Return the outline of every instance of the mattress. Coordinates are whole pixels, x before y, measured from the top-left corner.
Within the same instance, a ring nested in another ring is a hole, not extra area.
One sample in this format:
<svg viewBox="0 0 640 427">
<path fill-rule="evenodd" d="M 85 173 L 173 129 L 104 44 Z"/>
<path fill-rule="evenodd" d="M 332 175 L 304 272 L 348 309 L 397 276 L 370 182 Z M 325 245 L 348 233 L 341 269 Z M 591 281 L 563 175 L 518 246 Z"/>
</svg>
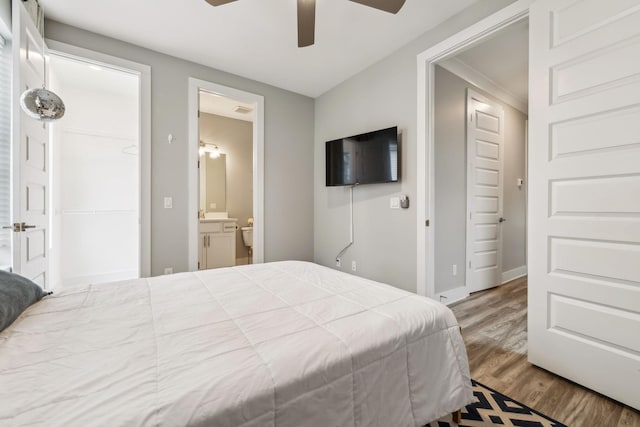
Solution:
<svg viewBox="0 0 640 427">
<path fill-rule="evenodd" d="M 306 262 L 289 261 L 178 274 L 66 289 L 32 306 L 0 335 L 0 425 L 95 426 L 419 426 L 471 403 L 472 395 L 466 352 L 455 317 L 443 304 L 385 285 Z"/>
</svg>

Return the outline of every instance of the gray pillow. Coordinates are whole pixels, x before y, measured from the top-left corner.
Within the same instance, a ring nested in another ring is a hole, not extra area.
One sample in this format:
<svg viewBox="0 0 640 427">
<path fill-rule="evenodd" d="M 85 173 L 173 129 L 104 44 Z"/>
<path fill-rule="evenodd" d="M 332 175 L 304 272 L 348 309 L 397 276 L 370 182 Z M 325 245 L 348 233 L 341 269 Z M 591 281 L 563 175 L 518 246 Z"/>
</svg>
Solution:
<svg viewBox="0 0 640 427">
<path fill-rule="evenodd" d="M 17 274 L 0 270 L 0 332 L 12 324 L 15 319 L 27 308 L 34 303 L 38 301 L 43 297 L 52 293 L 50 292 L 45 292 L 36 284 L 30 280 Z"/>
</svg>

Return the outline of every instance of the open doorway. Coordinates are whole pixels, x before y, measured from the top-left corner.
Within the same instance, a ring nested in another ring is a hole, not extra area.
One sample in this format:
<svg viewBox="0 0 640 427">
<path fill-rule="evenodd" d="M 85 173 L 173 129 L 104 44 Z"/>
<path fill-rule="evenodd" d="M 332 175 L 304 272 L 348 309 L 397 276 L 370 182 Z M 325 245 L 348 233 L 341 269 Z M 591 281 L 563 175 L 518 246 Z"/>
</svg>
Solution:
<svg viewBox="0 0 640 427">
<path fill-rule="evenodd" d="M 189 187 L 188 232 L 189 270 L 193 271 L 249 263 L 264 263 L 264 100 L 262 96 L 199 79 L 189 78 L 189 161 L 188 165 Z"/>
<path fill-rule="evenodd" d="M 198 145 L 199 163 L 199 234 L 198 269 L 202 270 L 216 268 L 250 264 L 253 260 L 253 226 L 254 222 L 253 205 L 253 132 L 255 111 L 253 104 L 244 102 L 207 91 L 199 91 L 199 140 Z"/>
<path fill-rule="evenodd" d="M 442 63 L 495 37 L 511 26 L 527 22 L 529 18 L 529 3 L 518 1 L 473 26 L 450 37 L 418 55 L 417 84 L 418 101 L 417 106 L 417 123 L 418 127 L 417 148 L 418 169 L 417 186 L 417 224 L 419 232 L 417 238 L 417 294 L 439 299 L 448 304 L 466 297 L 469 293 L 465 283 L 452 287 L 444 297 L 436 296 L 436 270 L 435 266 L 436 238 L 435 228 L 439 220 L 436 216 L 435 190 L 436 174 L 435 141 L 435 104 L 436 71 Z M 463 109 L 457 130 L 463 130 L 462 140 L 466 140 L 466 102 L 461 104 Z M 460 206 L 454 212 L 467 214 L 466 204 Z M 466 182 L 467 172 L 464 160 L 464 172 L 457 177 Z M 449 274 L 453 276 L 454 268 L 449 264 Z M 466 225 L 461 237 L 466 241 Z M 483 76 L 486 83 L 493 83 L 490 78 Z M 527 135 L 525 130 L 524 135 L 526 148 Z M 467 195 L 466 186 L 463 195 Z M 528 184 L 523 181 L 523 187 Z M 466 145 L 464 151 L 466 155 Z"/>
<path fill-rule="evenodd" d="M 497 286 L 526 275 L 526 125 L 528 117 L 528 20 L 524 19 L 505 28 L 454 56 L 438 62 L 435 68 L 434 107 L 434 225 L 435 269 L 434 296 L 442 302 L 449 303 L 465 297 L 471 293 Z"/>
<path fill-rule="evenodd" d="M 65 100 L 68 107 L 64 119 L 53 124 L 50 129 L 51 140 L 49 158 L 51 190 L 49 196 L 51 209 L 49 243 L 51 284 L 54 289 L 85 283 L 97 283 L 141 277 L 141 87 L 140 74 L 105 64 L 53 52 L 50 56 L 50 87 Z"/>
</svg>

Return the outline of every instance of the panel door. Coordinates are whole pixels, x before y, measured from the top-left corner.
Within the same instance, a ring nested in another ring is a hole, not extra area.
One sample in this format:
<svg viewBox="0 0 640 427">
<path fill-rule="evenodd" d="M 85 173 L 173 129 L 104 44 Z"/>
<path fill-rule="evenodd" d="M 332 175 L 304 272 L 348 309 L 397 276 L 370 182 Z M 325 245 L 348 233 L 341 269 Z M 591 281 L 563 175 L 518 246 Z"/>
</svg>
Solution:
<svg viewBox="0 0 640 427">
<path fill-rule="evenodd" d="M 640 0 L 538 0 L 531 7 L 530 36 L 529 241 L 529 359 L 532 363 L 640 410 Z"/>
<path fill-rule="evenodd" d="M 24 223 L 28 226 L 25 231 L 13 233 L 13 269 L 44 287 L 48 287 L 48 252 L 49 208 L 48 204 L 49 184 L 48 156 L 49 152 L 49 133 L 46 125 L 28 117 L 19 106 L 20 95 L 27 89 L 42 86 L 44 79 L 43 39 L 25 9 L 21 1 L 13 0 L 14 62 L 14 88 L 13 111 L 18 112 L 14 115 L 13 130 L 13 144 L 14 154 L 12 160 L 14 164 L 12 177 L 13 183 L 13 222 Z"/>
<path fill-rule="evenodd" d="M 501 284 L 502 266 L 502 258 L 501 225 L 503 221 L 503 157 L 504 135 L 504 111 L 500 105 L 468 88 L 467 93 L 467 250 L 467 274 L 466 281 L 470 292 L 480 291 Z"/>
</svg>

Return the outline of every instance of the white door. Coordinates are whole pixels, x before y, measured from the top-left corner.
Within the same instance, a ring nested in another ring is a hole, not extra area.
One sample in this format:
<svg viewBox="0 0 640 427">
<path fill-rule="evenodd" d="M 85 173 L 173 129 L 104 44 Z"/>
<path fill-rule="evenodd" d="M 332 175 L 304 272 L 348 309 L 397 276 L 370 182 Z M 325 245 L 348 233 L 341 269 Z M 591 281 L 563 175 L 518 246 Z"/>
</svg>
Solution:
<svg viewBox="0 0 640 427">
<path fill-rule="evenodd" d="M 529 245 L 529 358 L 530 362 L 640 410 L 640 0 L 538 0 L 531 7 L 530 32 Z"/>
<path fill-rule="evenodd" d="M 43 39 L 26 11 L 22 1 L 13 0 L 13 17 L 14 81 L 13 106 L 14 115 L 13 124 L 12 213 L 13 223 L 24 224 L 23 231 L 14 231 L 13 235 L 12 262 L 14 271 L 34 281 L 44 287 L 48 287 L 48 241 L 49 215 L 47 202 L 49 193 L 48 150 L 49 135 L 46 125 L 30 118 L 22 111 L 19 105 L 20 94 L 27 89 L 42 86 L 44 78 L 43 55 Z"/>
<path fill-rule="evenodd" d="M 466 246 L 467 270 L 466 282 L 470 292 L 480 291 L 501 284 L 502 269 L 501 264 L 501 225 L 503 221 L 503 156 L 504 134 L 504 112 L 501 106 L 468 88 L 467 93 L 467 234 Z"/>
</svg>

